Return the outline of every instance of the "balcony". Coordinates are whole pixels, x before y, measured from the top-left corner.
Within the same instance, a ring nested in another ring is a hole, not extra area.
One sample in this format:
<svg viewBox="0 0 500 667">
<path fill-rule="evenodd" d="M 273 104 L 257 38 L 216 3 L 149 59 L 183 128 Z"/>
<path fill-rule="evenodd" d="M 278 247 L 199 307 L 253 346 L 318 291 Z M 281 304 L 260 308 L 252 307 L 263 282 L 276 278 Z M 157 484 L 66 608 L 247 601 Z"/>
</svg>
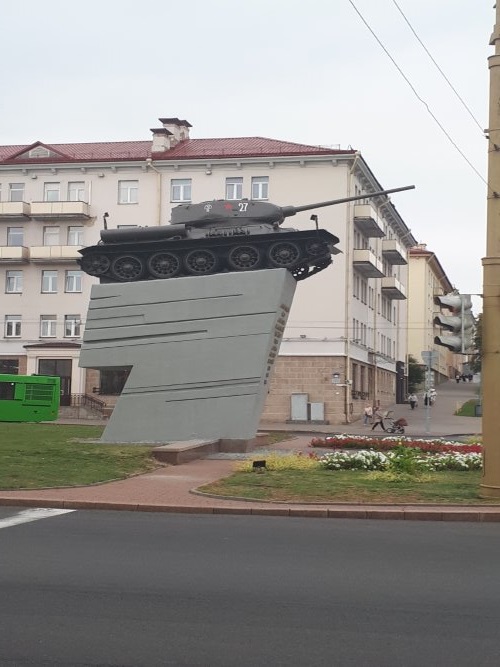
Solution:
<svg viewBox="0 0 500 667">
<path fill-rule="evenodd" d="M 30 216 L 30 204 L 25 202 L 0 202 L 0 221 L 20 221 L 28 219 Z"/>
<path fill-rule="evenodd" d="M 31 246 L 29 255 L 31 262 L 38 263 L 62 263 L 73 262 L 81 256 L 77 251 L 83 246 L 65 246 L 55 245 L 53 246 Z"/>
<path fill-rule="evenodd" d="M 362 275 L 366 278 L 382 278 L 384 275 L 382 263 L 370 249 L 355 249 L 353 252 L 353 267 Z"/>
<path fill-rule="evenodd" d="M 406 291 L 404 286 L 396 278 L 392 277 L 383 277 L 381 283 L 381 288 L 382 294 L 391 300 L 402 300 L 406 299 Z"/>
<path fill-rule="evenodd" d="M 395 239 L 382 239 L 382 254 L 384 258 L 388 262 L 393 265 L 407 265 L 407 255 L 406 251 L 400 243 Z"/>
<path fill-rule="evenodd" d="M 88 203 L 80 201 L 59 201 L 55 202 L 31 202 L 31 217 L 46 220 L 85 220 L 90 218 L 90 208 Z"/>
<path fill-rule="evenodd" d="M 379 222 L 379 217 L 375 209 L 369 204 L 359 204 L 354 206 L 354 221 L 362 233 L 369 238 L 381 238 L 385 236 L 383 225 Z"/>
<path fill-rule="evenodd" d="M 19 263 L 27 263 L 29 260 L 29 248 L 22 246 L 0 246 L 0 263 L 8 263 L 12 264 Z"/>
</svg>

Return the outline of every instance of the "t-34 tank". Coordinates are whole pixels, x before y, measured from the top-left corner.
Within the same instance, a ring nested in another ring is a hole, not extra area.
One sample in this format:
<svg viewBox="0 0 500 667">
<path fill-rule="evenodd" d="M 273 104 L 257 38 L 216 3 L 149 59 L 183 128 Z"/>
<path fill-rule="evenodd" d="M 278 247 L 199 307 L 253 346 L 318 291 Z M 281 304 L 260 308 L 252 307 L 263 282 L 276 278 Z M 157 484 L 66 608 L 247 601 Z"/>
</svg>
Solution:
<svg viewBox="0 0 500 667">
<path fill-rule="evenodd" d="M 248 271 L 262 269 L 285 268 L 290 271 L 296 280 L 302 280 L 326 268 L 332 261 L 331 256 L 340 252 L 335 246 L 340 240 L 328 231 L 316 228 L 303 231 L 280 227 L 285 219 L 299 212 L 411 189 L 414 185 L 390 190 L 307 205 L 281 207 L 268 202 L 245 200 L 233 201 L 217 200 L 195 204 L 180 205 L 173 209 L 171 224 L 165 226 L 107 229 L 101 230 L 101 240 L 97 245 L 81 249 L 82 258 L 77 261 L 85 273 L 100 278 L 101 283 L 136 281 L 151 279 L 166 279 L 182 276 L 199 276 L 232 271 Z"/>
</svg>

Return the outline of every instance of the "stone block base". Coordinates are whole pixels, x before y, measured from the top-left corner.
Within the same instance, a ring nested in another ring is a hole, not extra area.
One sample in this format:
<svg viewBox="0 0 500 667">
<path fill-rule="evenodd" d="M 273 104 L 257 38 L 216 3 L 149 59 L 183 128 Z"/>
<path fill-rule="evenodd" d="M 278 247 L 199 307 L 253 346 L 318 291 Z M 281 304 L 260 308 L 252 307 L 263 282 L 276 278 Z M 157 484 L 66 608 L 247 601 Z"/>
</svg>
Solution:
<svg viewBox="0 0 500 667">
<path fill-rule="evenodd" d="M 179 441 L 164 445 L 155 447 L 152 451 L 154 458 L 163 463 L 167 463 L 171 465 L 178 465 L 202 458 L 214 453 L 222 452 L 227 453 L 240 453 L 251 452 L 257 447 L 265 447 L 268 443 L 268 433 L 259 433 L 254 438 L 248 439 L 195 440 Z"/>
</svg>

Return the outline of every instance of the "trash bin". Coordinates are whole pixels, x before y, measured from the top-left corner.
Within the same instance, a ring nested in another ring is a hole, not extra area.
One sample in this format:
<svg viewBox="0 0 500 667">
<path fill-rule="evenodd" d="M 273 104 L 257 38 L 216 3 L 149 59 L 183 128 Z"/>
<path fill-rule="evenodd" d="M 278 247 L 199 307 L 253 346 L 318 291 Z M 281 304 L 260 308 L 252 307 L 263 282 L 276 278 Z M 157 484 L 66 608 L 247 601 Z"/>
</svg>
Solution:
<svg viewBox="0 0 500 667">
<path fill-rule="evenodd" d="M 482 417 L 482 404 L 476 404 L 474 407 L 474 416 L 477 417 Z"/>
</svg>

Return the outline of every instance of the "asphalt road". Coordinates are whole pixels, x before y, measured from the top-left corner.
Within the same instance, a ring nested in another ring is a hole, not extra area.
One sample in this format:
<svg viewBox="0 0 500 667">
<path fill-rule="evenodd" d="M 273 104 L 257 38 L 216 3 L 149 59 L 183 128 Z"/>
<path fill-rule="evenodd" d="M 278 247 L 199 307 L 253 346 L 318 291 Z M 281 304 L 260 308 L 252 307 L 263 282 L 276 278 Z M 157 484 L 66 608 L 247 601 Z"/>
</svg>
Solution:
<svg viewBox="0 0 500 667">
<path fill-rule="evenodd" d="M 500 531 L 498 524 L 304 519 L 269 517 L 179 515 L 77 511 L 13 525 L 24 510 L 0 507 L 0 665 L 22 667 L 26 665 L 151 667 L 168 665 L 224 667 L 255 666 L 333 666 L 379 667 L 445 666 L 497 667 L 500 663 L 500 575 L 499 571 Z"/>
</svg>

